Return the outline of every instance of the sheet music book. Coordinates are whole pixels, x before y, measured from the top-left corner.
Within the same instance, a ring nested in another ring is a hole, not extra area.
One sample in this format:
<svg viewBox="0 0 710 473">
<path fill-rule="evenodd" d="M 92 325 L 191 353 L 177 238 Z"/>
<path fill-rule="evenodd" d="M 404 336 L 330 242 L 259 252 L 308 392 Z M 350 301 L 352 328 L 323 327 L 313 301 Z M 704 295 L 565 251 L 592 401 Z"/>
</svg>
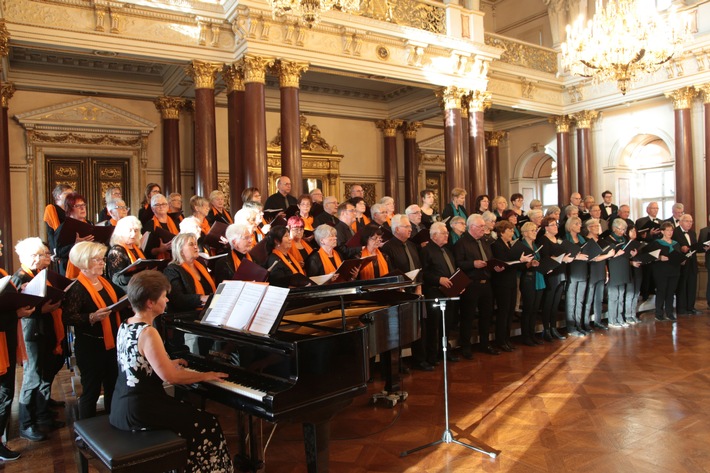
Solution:
<svg viewBox="0 0 710 473">
<path fill-rule="evenodd" d="M 228 225 L 220 221 L 215 221 L 211 227 L 209 231 L 205 236 L 204 240 L 205 244 L 210 246 L 215 247 L 223 246 L 224 244 L 221 239 L 225 238 L 226 232 Z"/>
<path fill-rule="evenodd" d="M 309 277 L 310 280 L 317 285 L 322 285 L 328 282 L 333 278 L 336 273 L 334 271 L 333 273 L 329 273 L 324 275 L 314 276 Z"/>
<path fill-rule="evenodd" d="M 140 248 L 144 252 L 148 247 L 155 248 L 159 246 L 161 241 L 164 243 L 170 243 L 175 236 L 161 227 L 157 227 L 151 232 L 146 232 L 142 235 Z"/>
<path fill-rule="evenodd" d="M 633 261 L 637 261 L 643 264 L 648 264 L 653 262 L 657 260 L 661 254 L 661 250 L 659 249 L 646 253 L 640 253 L 635 257 L 630 260 Z"/>
<path fill-rule="evenodd" d="M 267 282 L 269 275 L 269 271 L 261 266 L 245 258 L 242 259 L 239 267 L 235 272 L 231 279 L 239 281 L 244 281 Z"/>
<path fill-rule="evenodd" d="M 420 247 L 423 243 L 428 242 L 431 240 L 430 235 L 430 233 L 428 229 L 424 228 L 424 229 L 417 232 L 414 236 L 409 239 Z"/>
<path fill-rule="evenodd" d="M 128 300 L 128 296 L 124 295 L 116 302 L 106 307 L 112 311 L 120 311 L 130 306 L 130 302 Z"/>
<path fill-rule="evenodd" d="M 115 274 L 120 275 L 126 275 L 130 274 L 132 275 L 145 270 L 152 269 L 159 271 L 162 271 L 166 268 L 170 261 L 169 260 L 151 259 L 143 259 L 139 258 L 134 262 Z"/>
<path fill-rule="evenodd" d="M 225 281 L 219 285 L 215 294 L 201 321 L 206 324 L 253 332 L 264 335 L 270 334 L 280 314 L 289 291 L 290 290 L 262 283 L 238 281 Z"/>
<path fill-rule="evenodd" d="M 590 261 L 591 260 L 602 254 L 603 254 L 603 250 L 599 244 L 595 241 L 593 239 L 589 239 L 582 248 L 582 253 L 587 255 Z"/>
<path fill-rule="evenodd" d="M 32 307 L 36 307 L 43 303 L 44 298 L 28 294 L 16 292 L 10 283 L 11 276 L 9 275 L 0 279 L 0 307 L 14 311 L 20 308 L 29 306 Z"/>
<path fill-rule="evenodd" d="M 487 267 L 492 270 L 496 267 L 501 267 L 505 268 L 516 264 L 520 264 L 521 262 L 520 260 L 510 261 L 505 261 L 494 258 L 491 258 L 487 260 Z M 530 254 L 532 253 L 527 253 Z"/>
<path fill-rule="evenodd" d="M 102 243 L 108 246 L 109 241 L 115 228 L 112 226 L 96 226 L 67 216 L 57 239 L 57 246 L 63 246 L 73 244 L 76 240 L 77 233 L 82 238 L 90 235 L 94 235 L 94 242 Z"/>
<path fill-rule="evenodd" d="M 538 266 L 534 269 L 539 272 L 543 274 L 547 274 L 554 270 L 562 264 L 562 260 L 565 258 L 566 254 L 555 256 L 541 259 Z"/>
<path fill-rule="evenodd" d="M 64 277 L 47 269 L 43 269 L 30 281 L 29 281 L 22 292 L 26 294 L 42 298 L 42 304 L 49 301 L 55 303 L 63 299 L 67 291 L 76 281 Z M 57 275 L 52 277 L 52 279 L 61 279 L 65 281 L 59 281 L 55 288 L 49 279 L 52 274 Z"/>
<path fill-rule="evenodd" d="M 457 269 L 452 276 L 448 278 L 453 284 L 453 287 L 448 288 L 441 286 L 439 288 L 442 293 L 448 297 L 455 297 L 461 294 L 471 282 L 470 278 L 468 278 L 466 274 L 461 269 Z"/>
</svg>

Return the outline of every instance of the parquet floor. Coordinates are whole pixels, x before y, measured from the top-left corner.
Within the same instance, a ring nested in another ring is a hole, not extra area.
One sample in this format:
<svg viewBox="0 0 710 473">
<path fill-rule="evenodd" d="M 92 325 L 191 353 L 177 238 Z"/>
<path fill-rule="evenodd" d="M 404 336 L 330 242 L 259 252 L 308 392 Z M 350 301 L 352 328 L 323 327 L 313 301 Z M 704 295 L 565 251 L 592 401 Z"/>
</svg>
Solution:
<svg viewBox="0 0 710 473">
<path fill-rule="evenodd" d="M 682 318 L 676 323 L 654 321 L 650 313 L 643 315 L 643 324 L 535 347 L 518 346 L 517 351 L 496 356 L 477 354 L 474 360 L 450 364 L 450 428 L 455 439 L 501 451 L 496 460 L 454 444 L 443 444 L 400 458 L 400 452 L 440 439 L 444 431 L 443 378 L 441 365 L 433 372 L 414 372 L 403 379 L 410 398 L 393 408 L 370 406 L 369 397 L 361 396 L 333 420 L 330 471 L 335 473 L 470 472 L 602 472 L 607 473 L 710 472 L 710 313 L 704 302 L 697 302 L 702 315 Z M 70 428 L 60 429 L 48 442 L 32 443 L 18 438 L 8 444 L 23 453 L 21 460 L 0 466 L 0 470 L 12 473 L 76 471 Z M 267 473 L 305 472 L 303 446 L 300 425 L 278 425 L 265 455 Z M 207 409 L 218 412 L 231 444 L 235 443 L 234 415 L 218 405 L 209 404 Z M 64 383 L 55 383 L 58 399 L 66 395 L 60 389 L 68 390 L 67 373 L 62 374 Z M 381 381 L 370 384 L 370 394 L 382 389 Z"/>
</svg>

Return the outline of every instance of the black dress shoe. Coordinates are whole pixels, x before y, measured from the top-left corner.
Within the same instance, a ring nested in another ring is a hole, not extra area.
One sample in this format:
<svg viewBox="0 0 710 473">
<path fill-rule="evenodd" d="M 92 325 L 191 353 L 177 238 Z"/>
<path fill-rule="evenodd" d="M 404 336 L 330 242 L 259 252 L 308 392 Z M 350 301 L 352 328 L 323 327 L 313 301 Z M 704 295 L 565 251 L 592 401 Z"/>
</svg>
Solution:
<svg viewBox="0 0 710 473">
<path fill-rule="evenodd" d="M 20 437 L 31 441 L 36 442 L 47 440 L 47 435 L 38 430 L 35 426 L 31 426 L 26 429 L 20 429 Z"/>
<path fill-rule="evenodd" d="M 697 315 L 701 312 L 695 309 L 689 309 L 688 312 L 691 315 Z"/>
<path fill-rule="evenodd" d="M 56 408 L 65 407 L 65 401 L 58 401 L 51 398 L 50 398 L 47 404 L 51 408 Z"/>
<path fill-rule="evenodd" d="M 463 349 L 461 352 L 461 356 L 464 358 L 468 360 L 473 360 L 474 358 L 473 354 L 470 348 L 466 349 Z"/>
<path fill-rule="evenodd" d="M 669 314 L 668 316 L 667 314 L 667 320 L 676 321 L 677 321 L 677 317 L 673 314 Z"/>
<path fill-rule="evenodd" d="M 537 345 L 542 345 L 544 343 L 541 339 L 536 336 L 533 336 L 532 339 L 533 343 L 535 343 Z"/>
<path fill-rule="evenodd" d="M 552 336 L 556 339 L 559 340 L 565 340 L 567 337 L 559 333 L 559 332 L 556 328 L 552 327 L 550 331 Z"/>
<path fill-rule="evenodd" d="M 494 355 L 500 355 L 501 352 L 497 349 L 491 345 L 486 345 L 488 346 L 480 347 L 480 351 L 487 354 Z"/>
<path fill-rule="evenodd" d="M 534 347 L 535 347 L 539 345 L 533 341 L 534 340 L 527 338 L 529 339 L 523 339 L 523 345 Z"/>
<path fill-rule="evenodd" d="M 605 330 L 609 330 L 608 327 L 600 323 L 593 322 L 593 327 L 596 329 Z"/>
<path fill-rule="evenodd" d="M 411 367 L 414 369 L 422 371 L 432 371 L 435 369 L 432 365 L 425 361 L 421 361 L 421 362 L 416 363 Z"/>
<path fill-rule="evenodd" d="M 544 330 L 543 335 L 543 340 L 544 340 L 548 342 L 552 342 L 554 340 L 550 331 L 548 330 Z"/>
<path fill-rule="evenodd" d="M 460 357 L 452 353 L 447 352 L 446 358 L 448 362 L 451 362 L 455 363 L 460 361 Z"/>
<path fill-rule="evenodd" d="M 508 341 L 507 340 L 506 345 L 511 351 L 515 351 L 516 350 L 516 346 L 510 341 Z"/>
<path fill-rule="evenodd" d="M 53 420 L 47 423 L 39 423 L 39 428 L 44 432 L 49 432 L 57 430 L 62 428 L 66 426 L 65 422 L 56 420 Z"/>
<path fill-rule="evenodd" d="M 665 315 L 660 315 L 656 314 L 655 317 L 656 320 L 659 321 L 665 321 L 669 319 L 664 316 Z"/>
<path fill-rule="evenodd" d="M 511 352 L 514 350 L 511 348 L 506 344 L 497 344 L 496 348 L 501 351 L 510 352 Z"/>
</svg>

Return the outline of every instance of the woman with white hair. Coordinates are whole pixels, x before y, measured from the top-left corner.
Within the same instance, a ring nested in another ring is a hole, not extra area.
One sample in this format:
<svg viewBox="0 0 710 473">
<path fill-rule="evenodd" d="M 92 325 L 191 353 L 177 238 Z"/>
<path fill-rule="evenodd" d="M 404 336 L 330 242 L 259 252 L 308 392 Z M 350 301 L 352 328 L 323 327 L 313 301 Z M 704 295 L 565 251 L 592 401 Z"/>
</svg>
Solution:
<svg viewBox="0 0 710 473">
<path fill-rule="evenodd" d="M 168 209 L 169 205 L 165 196 L 159 193 L 153 195 L 150 200 L 151 218 L 145 221 L 139 217 L 143 227 L 142 232 L 156 232 L 159 228 L 171 235 L 177 235 L 179 230 L 173 219 L 168 214 Z M 167 238 L 163 239 L 157 239 L 155 244 L 150 244 L 146 246 L 145 251 L 149 258 L 166 259 L 170 259 L 170 241 Z"/>
<path fill-rule="evenodd" d="M 212 274 L 216 284 L 220 284 L 222 281 L 232 279 L 233 275 L 239 268 L 243 260 L 253 261 L 249 253 L 252 247 L 252 238 L 247 226 L 243 224 L 232 224 L 227 229 L 225 233 L 225 237 L 229 243 L 231 249 L 227 257 L 219 259 Z"/>
<path fill-rule="evenodd" d="M 395 212 L 395 203 L 393 198 L 389 196 L 385 196 L 380 199 L 379 203 L 383 205 L 386 211 L 387 217 L 386 216 L 387 225 L 391 227 L 391 220 Z"/>
<path fill-rule="evenodd" d="M 210 209 L 205 218 L 211 227 L 217 220 L 227 225 L 231 225 L 233 222 L 232 218 L 227 210 L 225 206 L 226 202 L 226 196 L 221 190 L 214 190 L 209 194 Z"/>
<path fill-rule="evenodd" d="M 103 244 L 91 242 L 80 242 L 73 247 L 69 256 L 70 260 L 80 271 L 77 281 L 68 291 L 63 303 L 63 320 L 65 324 L 73 326 L 75 335 L 75 357 L 81 374 L 82 394 L 79 400 L 79 419 L 85 419 L 96 415 L 96 404 L 103 388 L 105 408 L 109 413 L 117 374 L 116 335 L 121 322 L 121 316 L 116 312 L 112 312 L 108 307 L 124 295 L 124 291 L 103 277 L 105 263 L 104 259 L 107 249 Z"/>
<path fill-rule="evenodd" d="M 124 269 L 137 260 L 146 258 L 140 247 L 142 225 L 136 216 L 128 216 L 118 221 L 110 241 L 111 247 L 107 254 L 106 265 L 106 275 L 116 285 L 125 290 L 125 289 L 133 274 L 118 274 Z"/>
<path fill-rule="evenodd" d="M 314 233 L 315 241 L 319 244 L 320 248 L 309 255 L 305 262 L 305 271 L 308 276 L 317 276 L 334 273 L 344 259 L 336 249 L 337 243 L 337 233 L 335 228 L 328 225 L 324 224 L 317 227 Z M 337 274 L 332 280 L 333 281 L 337 278 Z"/>
</svg>

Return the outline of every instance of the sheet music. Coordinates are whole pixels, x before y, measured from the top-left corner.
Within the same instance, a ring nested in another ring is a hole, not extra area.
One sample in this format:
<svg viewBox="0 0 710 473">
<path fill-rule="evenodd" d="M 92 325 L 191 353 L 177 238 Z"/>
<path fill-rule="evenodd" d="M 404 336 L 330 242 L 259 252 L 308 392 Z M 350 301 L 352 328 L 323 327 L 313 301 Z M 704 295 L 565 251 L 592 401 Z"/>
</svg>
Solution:
<svg viewBox="0 0 710 473">
<path fill-rule="evenodd" d="M 238 297 L 239 303 L 234 308 L 226 323 L 227 327 L 245 330 L 257 310 L 266 290 L 269 286 L 265 284 L 253 283 L 244 283 L 244 287 Z"/>
<path fill-rule="evenodd" d="M 411 280 L 413 281 L 418 275 L 421 270 L 421 268 L 419 268 L 405 273 L 405 277 L 406 276 Z"/>
<path fill-rule="evenodd" d="M 282 308 L 289 293 L 289 289 L 269 285 L 249 328 L 251 332 L 268 335 L 280 313 Z"/>
<path fill-rule="evenodd" d="M 40 297 L 46 297 L 47 289 L 47 270 L 45 269 L 39 273 L 30 281 L 28 282 L 23 291 L 23 293 L 33 295 Z"/>
<path fill-rule="evenodd" d="M 210 305 L 210 307 L 206 309 L 205 314 L 200 322 L 213 325 L 221 326 L 226 324 L 239 298 L 245 284 L 243 281 L 225 281 L 219 285 Z"/>
<path fill-rule="evenodd" d="M 660 257 L 661 250 L 659 249 L 657 250 L 655 250 L 648 253 L 650 255 L 657 259 Z"/>
<path fill-rule="evenodd" d="M 331 280 L 336 273 L 331 273 L 327 274 L 318 276 L 311 276 L 309 279 L 318 285 L 321 285 Z"/>
</svg>

